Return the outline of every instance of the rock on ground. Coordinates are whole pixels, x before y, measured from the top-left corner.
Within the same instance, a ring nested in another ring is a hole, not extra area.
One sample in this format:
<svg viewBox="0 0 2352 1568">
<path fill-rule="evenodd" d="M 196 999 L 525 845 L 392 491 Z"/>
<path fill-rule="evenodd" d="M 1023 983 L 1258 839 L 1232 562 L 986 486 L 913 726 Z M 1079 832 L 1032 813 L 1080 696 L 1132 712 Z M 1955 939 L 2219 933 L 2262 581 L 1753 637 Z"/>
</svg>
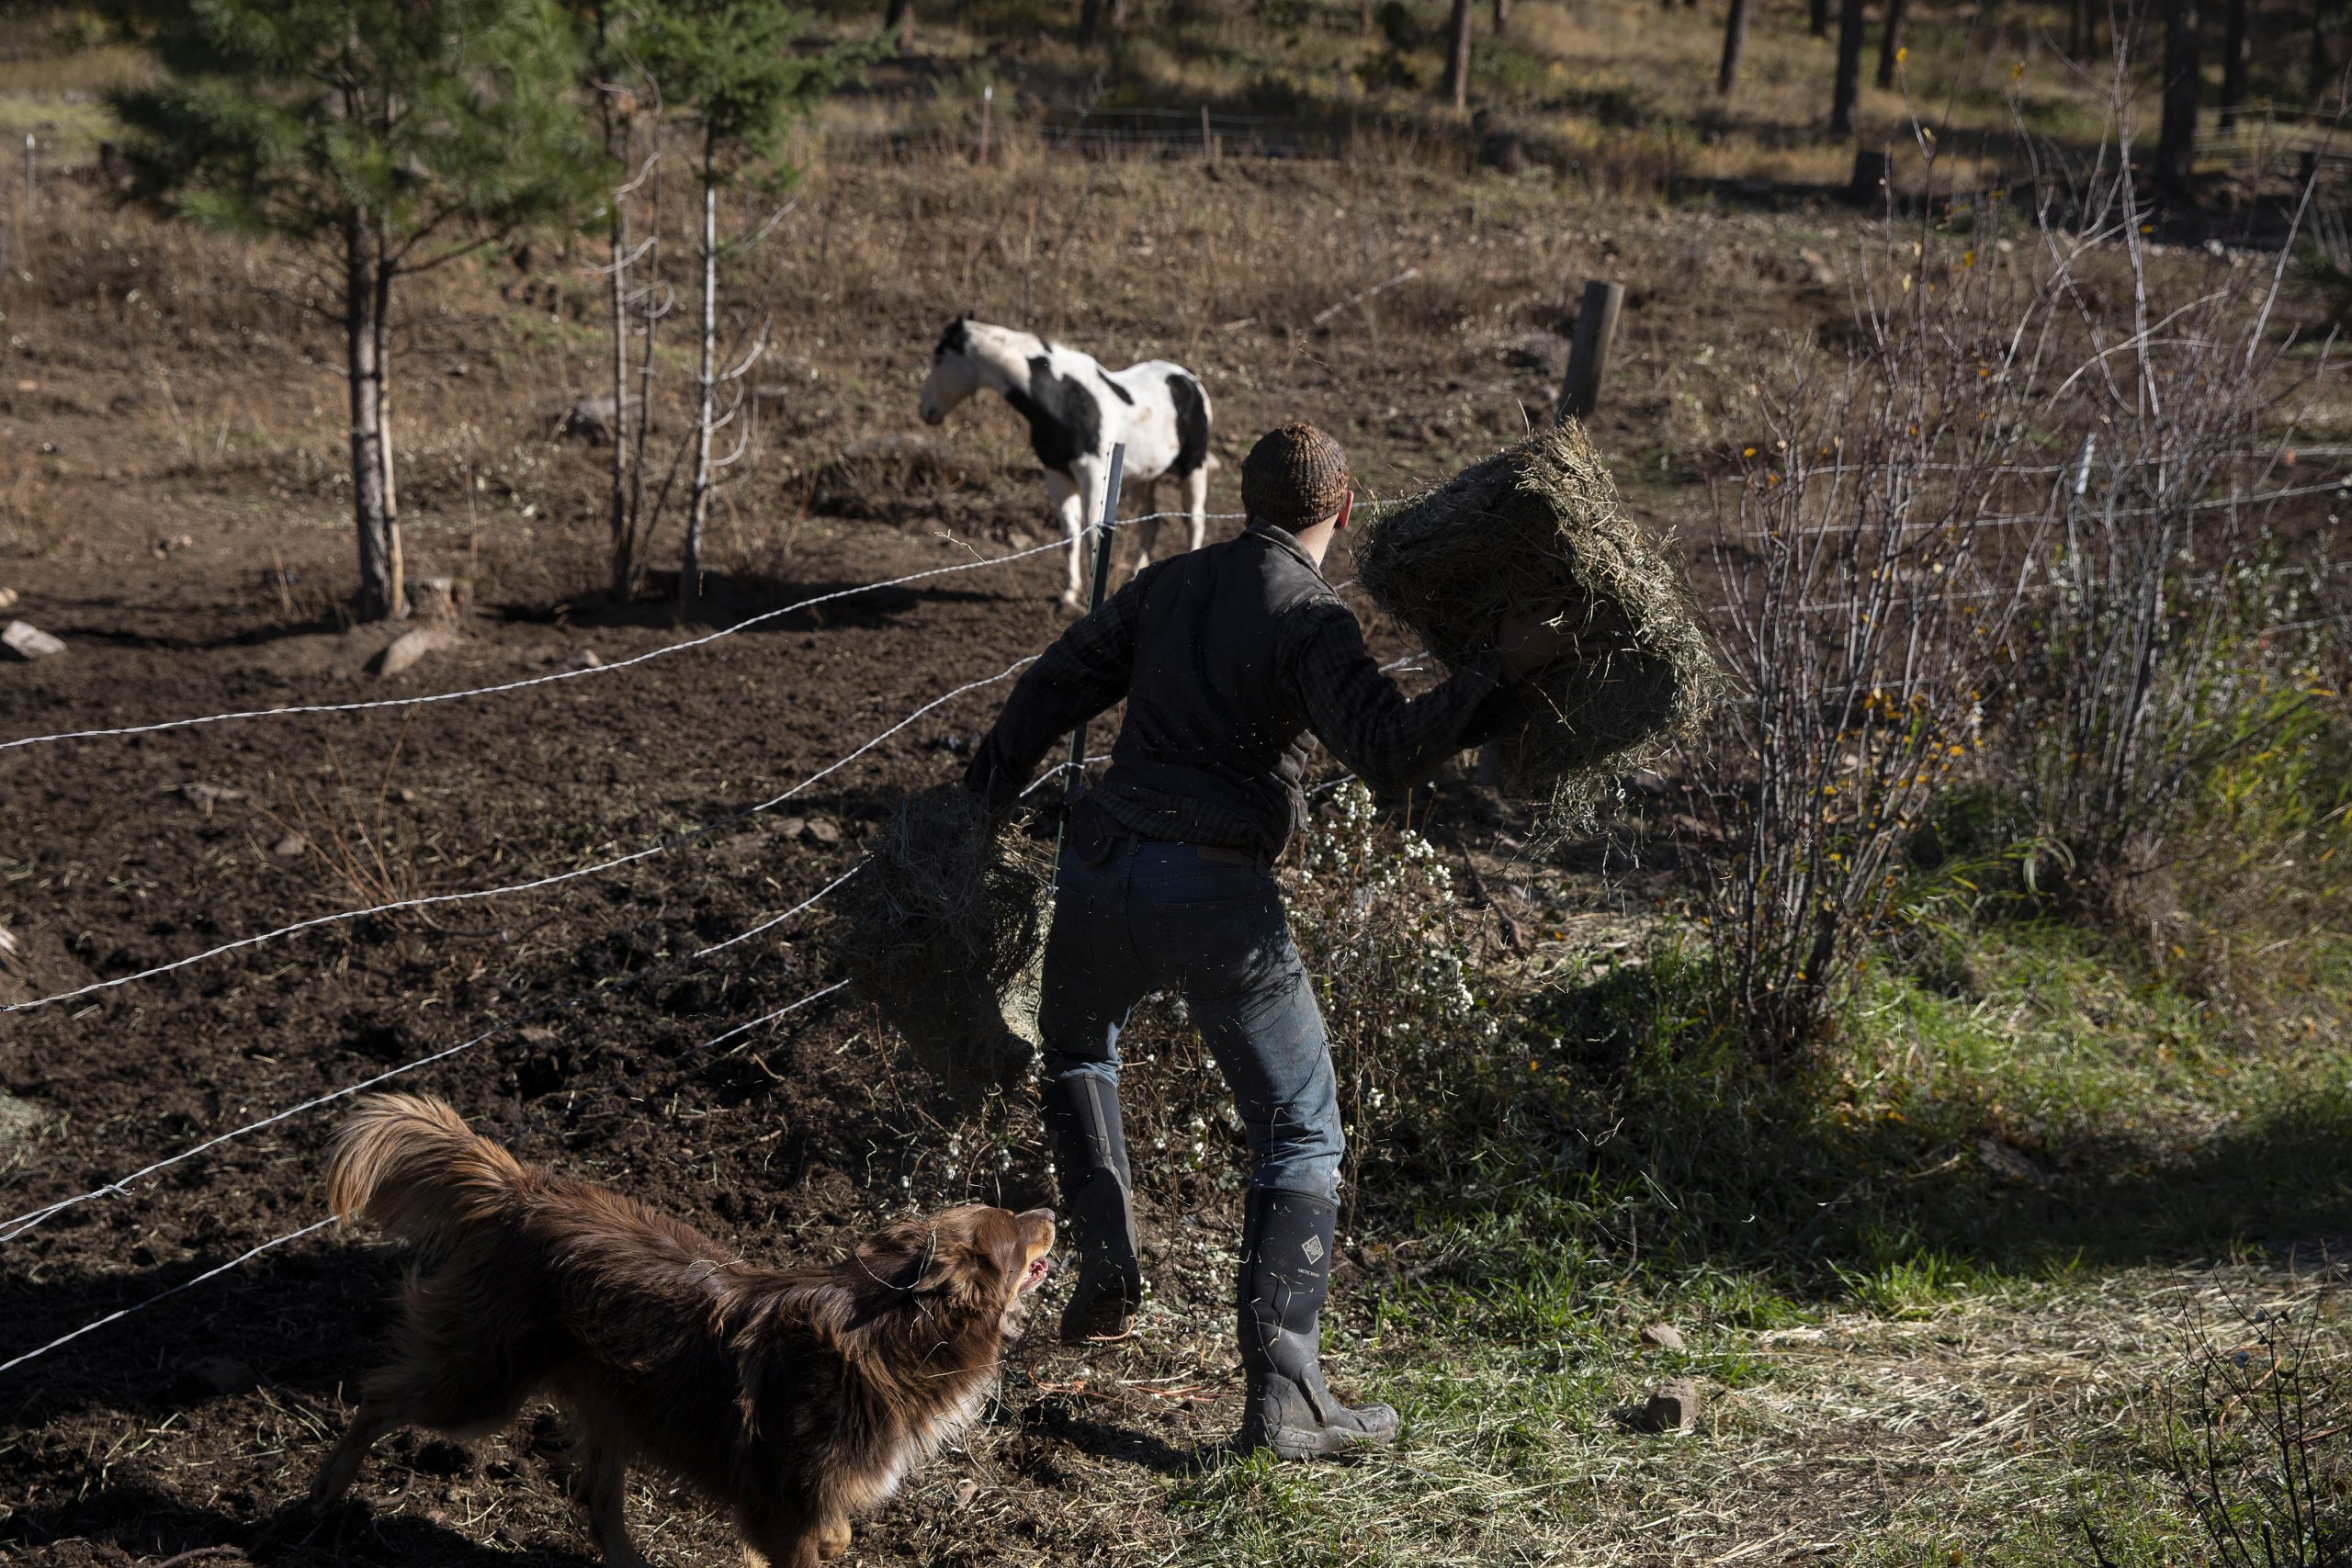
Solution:
<svg viewBox="0 0 2352 1568">
<path fill-rule="evenodd" d="M 395 676 L 412 668 L 429 654 L 449 645 L 456 640 L 454 632 L 448 626 L 436 625 L 413 628 L 394 638 L 378 657 L 373 665 L 373 672 L 381 679 Z"/>
<path fill-rule="evenodd" d="M 1666 1384 L 1650 1397 L 1642 1413 L 1640 1424 L 1644 1430 L 1654 1433 L 1669 1433 L 1691 1430 L 1696 1427 L 1702 1405 L 1701 1395 L 1694 1382 L 1688 1380 L 1676 1380 Z"/>
<path fill-rule="evenodd" d="M 601 446 L 615 438 L 619 405 L 612 395 L 585 397 L 577 400 L 564 416 L 560 434 L 564 438 L 583 440 L 593 446 Z"/>
<path fill-rule="evenodd" d="M 61 640 L 21 620 L 11 621 L 0 635 L 0 644 L 16 659 L 26 661 L 63 654 L 67 646 Z"/>
</svg>

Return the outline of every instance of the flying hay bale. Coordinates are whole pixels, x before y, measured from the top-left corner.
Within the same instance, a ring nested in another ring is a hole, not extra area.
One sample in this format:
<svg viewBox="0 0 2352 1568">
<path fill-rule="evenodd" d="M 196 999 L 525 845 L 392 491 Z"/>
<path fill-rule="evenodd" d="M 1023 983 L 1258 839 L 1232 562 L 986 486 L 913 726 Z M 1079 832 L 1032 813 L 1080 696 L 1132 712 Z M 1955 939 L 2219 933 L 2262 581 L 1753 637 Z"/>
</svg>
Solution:
<svg viewBox="0 0 2352 1568">
<path fill-rule="evenodd" d="M 1589 628 L 1611 644 L 1608 653 L 1549 666 L 1523 686 L 1517 714 L 1494 739 L 1507 793 L 1543 803 L 1552 824 L 1564 830 L 1589 826 L 1611 780 L 1660 760 L 1676 738 L 1693 734 L 1715 701 L 1722 679 L 1673 545 L 1625 515 L 1608 471 L 1579 425 L 1571 422 L 1533 435 L 1370 524 L 1355 551 L 1360 580 L 1380 608 L 1412 628 L 1438 659 L 1455 667 L 1494 648 L 1505 612 L 1572 593 L 1592 602 Z"/>
<path fill-rule="evenodd" d="M 961 786 L 943 785 L 908 797 L 884 826 L 866 867 L 842 887 L 845 904 L 831 933 L 835 953 L 858 991 L 904 1036 L 921 1063 L 956 1098 L 970 1100 L 1019 1079 L 1035 1053 L 1035 976 L 1047 908 L 1049 856 L 1011 825 L 992 823 L 983 802 Z"/>
</svg>

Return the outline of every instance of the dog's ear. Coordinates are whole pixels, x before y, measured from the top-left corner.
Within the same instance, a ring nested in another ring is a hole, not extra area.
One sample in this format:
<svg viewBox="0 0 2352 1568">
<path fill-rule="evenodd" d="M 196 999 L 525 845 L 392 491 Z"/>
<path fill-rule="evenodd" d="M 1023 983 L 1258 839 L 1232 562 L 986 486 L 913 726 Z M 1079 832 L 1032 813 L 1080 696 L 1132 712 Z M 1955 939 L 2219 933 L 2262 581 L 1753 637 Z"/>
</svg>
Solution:
<svg viewBox="0 0 2352 1568">
<path fill-rule="evenodd" d="M 961 1274 L 956 1263 L 961 1247 L 956 1235 L 930 1218 L 901 1221 L 854 1248 L 855 1264 L 868 1281 L 898 1295 L 932 1294 L 953 1285 Z"/>
<path fill-rule="evenodd" d="M 971 1251 L 968 1240 L 954 1226 L 933 1224 L 917 1262 L 910 1286 L 916 1293 L 950 1296 L 960 1294 L 969 1284 L 972 1271 L 970 1265 Z"/>
<path fill-rule="evenodd" d="M 1023 1266 L 1017 1229 L 1001 1212 L 974 1206 L 899 1222 L 858 1247 L 855 1259 L 866 1280 L 902 1300 L 918 1298 L 955 1304 L 988 1300 L 994 1288 L 1019 1275 Z"/>
</svg>

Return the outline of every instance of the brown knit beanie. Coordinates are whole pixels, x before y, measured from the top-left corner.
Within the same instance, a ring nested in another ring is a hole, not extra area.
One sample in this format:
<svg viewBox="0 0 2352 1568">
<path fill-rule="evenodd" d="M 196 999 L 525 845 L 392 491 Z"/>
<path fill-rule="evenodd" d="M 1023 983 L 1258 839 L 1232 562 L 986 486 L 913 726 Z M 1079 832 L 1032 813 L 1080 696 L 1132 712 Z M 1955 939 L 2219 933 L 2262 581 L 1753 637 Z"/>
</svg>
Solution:
<svg viewBox="0 0 2352 1568">
<path fill-rule="evenodd" d="M 1295 531 L 1319 523 L 1339 511 L 1350 487 L 1347 453 L 1336 441 L 1309 423 L 1294 422 L 1267 434 L 1251 449 L 1241 464 L 1241 491 L 1244 509 L 1252 520 Z"/>
</svg>

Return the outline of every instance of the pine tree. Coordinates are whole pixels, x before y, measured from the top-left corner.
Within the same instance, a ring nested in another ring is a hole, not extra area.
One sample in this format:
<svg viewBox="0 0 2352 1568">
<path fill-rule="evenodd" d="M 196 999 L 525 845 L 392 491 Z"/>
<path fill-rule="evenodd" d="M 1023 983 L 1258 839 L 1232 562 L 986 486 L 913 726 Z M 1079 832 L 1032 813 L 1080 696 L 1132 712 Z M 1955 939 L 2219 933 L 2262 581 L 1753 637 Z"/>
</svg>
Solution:
<svg viewBox="0 0 2352 1568">
<path fill-rule="evenodd" d="M 387 411 L 390 306 L 398 279 L 451 262 L 532 226 L 570 218 L 594 186 L 573 93 L 578 41 L 548 0 L 123 0 L 122 19 L 144 39 L 164 74 L 158 84 L 113 95 L 137 191 L 158 209 L 214 228 L 293 243 L 339 303 L 328 312 L 344 330 L 361 619 L 403 613 L 397 499 Z"/>
</svg>

